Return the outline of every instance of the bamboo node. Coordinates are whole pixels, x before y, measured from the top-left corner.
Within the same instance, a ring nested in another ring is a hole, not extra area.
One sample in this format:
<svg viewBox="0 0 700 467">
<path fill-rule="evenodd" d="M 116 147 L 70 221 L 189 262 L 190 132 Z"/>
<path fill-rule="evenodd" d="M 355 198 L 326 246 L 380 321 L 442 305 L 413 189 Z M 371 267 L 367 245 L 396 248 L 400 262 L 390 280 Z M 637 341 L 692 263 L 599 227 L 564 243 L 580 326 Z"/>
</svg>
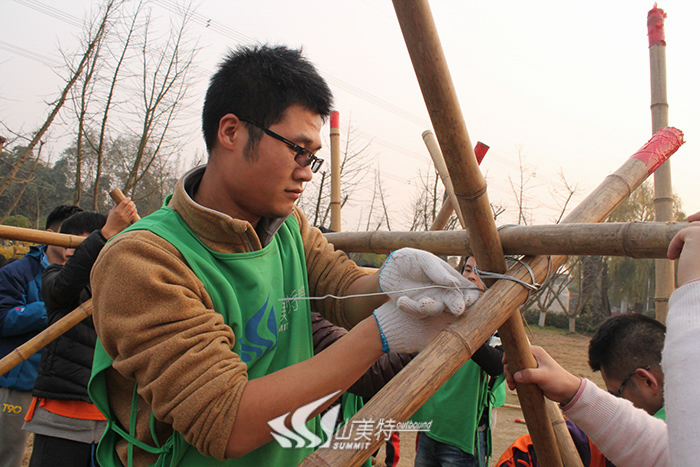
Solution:
<svg viewBox="0 0 700 467">
<path fill-rule="evenodd" d="M 468 352 L 470 356 L 474 354 L 471 347 L 464 337 L 458 332 L 451 327 L 447 328 L 443 330 L 457 337 L 462 344 L 463 344 L 465 348 Z"/>
<path fill-rule="evenodd" d="M 456 194 L 455 192 L 455 196 L 460 200 L 462 200 L 471 201 L 479 198 L 486 193 L 487 189 L 487 185 L 485 183 L 480 189 L 470 194 Z"/>
</svg>

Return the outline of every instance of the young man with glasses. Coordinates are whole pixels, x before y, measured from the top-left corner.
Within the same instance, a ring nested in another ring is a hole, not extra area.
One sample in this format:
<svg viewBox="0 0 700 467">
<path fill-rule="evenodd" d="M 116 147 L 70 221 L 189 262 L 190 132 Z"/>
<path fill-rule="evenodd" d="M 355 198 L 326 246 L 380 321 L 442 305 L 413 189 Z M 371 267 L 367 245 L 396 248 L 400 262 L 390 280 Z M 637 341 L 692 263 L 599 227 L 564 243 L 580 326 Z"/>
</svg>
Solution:
<svg viewBox="0 0 700 467">
<path fill-rule="evenodd" d="M 380 273 L 366 273 L 326 241 L 318 229 L 311 227 L 295 203 L 323 161 L 316 156 L 321 146 L 320 130 L 331 109 L 331 93 L 325 81 L 299 51 L 280 46 L 243 47 L 227 55 L 210 81 L 203 108 L 202 126 L 209 157 L 207 165 L 191 170 L 178 183 L 162 209 L 143 218 L 106 245 L 92 272 L 94 316 L 98 339 L 89 394 L 114 426 L 102 438 L 97 455 L 101 466 L 125 464 L 150 465 L 159 457 L 173 465 L 297 465 L 318 443 L 286 440 L 297 448 L 284 448 L 268 423 L 311 404 L 315 415 L 333 403 L 333 395 L 346 390 L 385 352 L 416 352 L 465 309 L 467 291 L 439 288 L 421 289 L 434 284 L 469 288 L 469 282 L 436 256 L 419 250 L 401 249 L 388 259 Z M 313 356 L 310 310 L 351 331 L 318 355 Z M 289 435 L 295 440 L 306 434 L 324 435 L 317 416 L 302 429 Z M 328 295 L 359 295 L 347 300 L 303 300 Z"/>
<path fill-rule="evenodd" d="M 661 360 L 666 328 L 662 323 L 641 314 L 630 313 L 611 317 L 599 326 L 589 344 L 589 365 L 593 371 L 600 371 L 608 391 L 615 396 L 629 400 L 635 406 L 660 419 L 665 420 L 663 389 L 664 375 L 661 365 Z"/>
<path fill-rule="evenodd" d="M 651 416 L 658 402 L 648 405 L 646 409 L 637 408 L 623 397 L 632 397 L 633 385 L 642 392 L 652 385 L 650 370 L 654 369 L 653 364 L 640 359 L 625 373 L 620 373 L 607 384 L 609 392 L 604 391 L 588 380 L 580 378 L 563 369 L 542 347 L 530 347 L 539 367 L 510 373 L 506 357 L 504 371 L 510 388 L 515 388 L 514 381 L 537 384 L 548 398 L 559 403 L 565 415 L 581 427 L 607 458 L 619 467 L 644 465 L 663 466 L 697 465 L 697 443 L 700 438 L 698 397 L 700 349 L 697 345 L 697 336 L 700 331 L 700 211 L 688 217 L 690 225 L 679 232 L 671 241 L 668 251 L 668 259 L 678 259 L 677 289 L 671 296 L 661 365 L 664 371 L 663 397 L 668 425 L 661 419 Z M 652 402 L 657 397 L 647 397 Z"/>
</svg>

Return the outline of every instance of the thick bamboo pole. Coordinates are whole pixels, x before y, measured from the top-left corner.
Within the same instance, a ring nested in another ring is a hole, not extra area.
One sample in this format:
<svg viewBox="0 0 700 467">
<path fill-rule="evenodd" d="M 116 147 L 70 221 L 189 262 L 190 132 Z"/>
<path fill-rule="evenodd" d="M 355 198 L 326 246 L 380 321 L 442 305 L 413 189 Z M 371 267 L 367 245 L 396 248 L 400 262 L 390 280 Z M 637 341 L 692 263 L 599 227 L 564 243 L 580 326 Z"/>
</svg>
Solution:
<svg viewBox="0 0 700 467">
<path fill-rule="evenodd" d="M 11 352 L 0 360 L 0 375 L 4 375 L 16 366 L 23 362 L 61 335 L 92 314 L 92 301 L 88 300 L 46 329 Z"/>
<path fill-rule="evenodd" d="M 687 223 L 679 223 L 629 222 L 631 223 L 565 224 L 525 226 L 514 225 L 498 230 L 505 255 L 625 256 L 635 258 L 665 258 L 669 242 Z M 327 240 L 333 244 L 336 249 L 351 252 L 386 254 L 403 247 L 411 247 L 429 251 L 439 256 L 450 255 L 468 256 L 473 253 L 470 247 L 468 234 L 464 231 L 436 231 L 420 232 L 375 231 L 371 232 L 348 232 L 324 234 Z"/>
<path fill-rule="evenodd" d="M 331 223 L 330 227 L 334 232 L 341 232 L 341 201 L 340 178 L 340 140 L 339 115 L 339 111 L 332 111 L 330 119 L 330 141 L 331 163 L 331 200 L 330 204 L 331 214 Z"/>
<path fill-rule="evenodd" d="M 649 41 L 651 95 L 652 133 L 656 133 L 659 129 L 668 126 L 668 112 L 666 70 L 666 49 L 664 23 L 665 12 L 654 5 L 653 9 L 648 12 L 647 24 Z M 656 259 L 655 264 L 655 309 L 656 319 L 665 324 L 668 309 L 668 300 L 675 288 L 675 274 L 673 261 L 666 259 Z M 660 222 L 673 221 L 673 194 L 670 162 L 667 162 L 654 173 L 655 200 L 655 221 Z"/>
<path fill-rule="evenodd" d="M 524 226 L 513 225 L 498 231 L 506 255 L 579 255 L 624 256 L 635 258 L 664 258 L 670 239 L 687 224 L 677 223 L 632 222 L 630 223 L 570 224 Z M 323 234 L 338 249 L 347 252 L 355 252 L 385 254 L 403 247 L 419 248 L 440 255 L 472 255 L 468 234 L 464 231 L 406 232 L 390 231 L 344 232 Z M 0 238 L 74 248 L 83 241 L 84 237 L 31 229 L 0 225 Z"/>
<path fill-rule="evenodd" d="M 394 6 L 422 93 L 453 184 L 455 194 L 470 237 L 477 264 L 482 270 L 499 273 L 506 272 L 506 264 L 487 194 L 485 180 L 480 172 L 459 104 L 429 5 L 427 0 L 394 0 Z M 531 437 L 541 465 L 545 467 L 557 467 L 563 464 L 541 390 L 535 385 L 517 384 L 518 393 Z M 512 318 L 506 321 L 498 331 L 513 368 L 536 367 L 536 362 L 529 351 L 527 339 L 520 315 L 513 309 Z"/>
<path fill-rule="evenodd" d="M 367 427 L 361 421 L 389 421 L 404 422 L 451 376 L 496 329 L 512 315 L 512 310 L 521 305 L 527 297 L 529 291 L 514 282 L 500 280 L 495 284 L 454 324 L 442 332 L 398 374 L 348 422 L 349 432 L 343 432 L 346 440 L 364 439 L 356 427 Z M 563 222 L 568 223 L 601 222 L 643 181 L 682 144 L 682 133 L 674 129 L 665 129 L 654 137 L 637 153 L 628 159 L 617 171 L 606 178 Z M 341 441 L 335 435 L 328 448 L 320 449 L 305 459 L 301 466 L 358 466 L 382 445 L 383 440 L 380 436 L 373 437 L 360 449 L 334 449 Z M 566 261 L 566 256 L 539 256 L 526 258 L 529 269 L 519 263 L 507 272 L 510 276 L 529 283 L 533 274 L 537 283 L 542 283 L 548 274 Z"/>
</svg>

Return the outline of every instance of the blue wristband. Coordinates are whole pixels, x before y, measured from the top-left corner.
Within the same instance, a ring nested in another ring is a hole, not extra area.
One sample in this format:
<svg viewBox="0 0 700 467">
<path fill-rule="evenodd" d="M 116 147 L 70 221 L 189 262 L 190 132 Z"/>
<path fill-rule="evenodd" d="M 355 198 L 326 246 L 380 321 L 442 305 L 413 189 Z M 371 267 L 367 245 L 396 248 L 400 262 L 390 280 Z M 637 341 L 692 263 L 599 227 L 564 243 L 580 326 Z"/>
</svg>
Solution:
<svg viewBox="0 0 700 467">
<path fill-rule="evenodd" d="M 380 335 L 380 336 L 382 343 L 382 350 L 383 352 L 388 354 L 390 351 L 387 339 L 380 325 L 376 315 L 376 312 L 373 312 L 373 316 L 375 317 Z"/>
</svg>

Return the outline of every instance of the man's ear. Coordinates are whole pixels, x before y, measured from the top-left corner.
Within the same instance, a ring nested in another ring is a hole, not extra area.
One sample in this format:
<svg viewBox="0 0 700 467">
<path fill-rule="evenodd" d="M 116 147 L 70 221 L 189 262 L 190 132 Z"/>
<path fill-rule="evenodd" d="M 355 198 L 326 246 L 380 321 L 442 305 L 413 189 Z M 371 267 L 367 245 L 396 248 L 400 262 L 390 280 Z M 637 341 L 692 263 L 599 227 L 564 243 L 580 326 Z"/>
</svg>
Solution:
<svg viewBox="0 0 700 467">
<path fill-rule="evenodd" d="M 237 139 L 241 137 L 242 121 L 235 115 L 230 113 L 223 116 L 220 120 L 217 135 L 217 142 L 220 147 L 227 150 L 233 150 L 236 145 Z"/>
<path fill-rule="evenodd" d="M 652 371 L 641 368 L 636 369 L 636 377 L 640 377 L 645 387 L 649 389 L 655 394 L 663 390 L 662 385 L 660 381 Z"/>
</svg>

